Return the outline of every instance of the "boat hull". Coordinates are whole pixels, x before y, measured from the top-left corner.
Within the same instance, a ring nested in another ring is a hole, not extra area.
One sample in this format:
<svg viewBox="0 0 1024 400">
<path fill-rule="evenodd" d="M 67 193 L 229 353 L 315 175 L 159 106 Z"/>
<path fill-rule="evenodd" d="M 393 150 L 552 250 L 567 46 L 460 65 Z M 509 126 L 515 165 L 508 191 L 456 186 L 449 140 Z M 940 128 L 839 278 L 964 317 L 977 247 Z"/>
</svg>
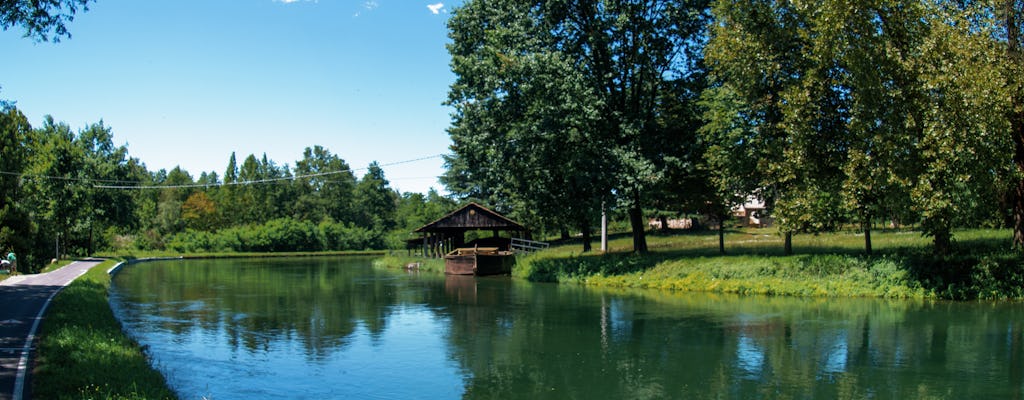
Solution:
<svg viewBox="0 0 1024 400">
<path fill-rule="evenodd" d="M 477 254 L 450 254 L 446 256 L 445 273 L 452 275 L 493 275 L 510 274 L 515 261 L 513 253 L 508 252 L 493 255 Z"/>
</svg>

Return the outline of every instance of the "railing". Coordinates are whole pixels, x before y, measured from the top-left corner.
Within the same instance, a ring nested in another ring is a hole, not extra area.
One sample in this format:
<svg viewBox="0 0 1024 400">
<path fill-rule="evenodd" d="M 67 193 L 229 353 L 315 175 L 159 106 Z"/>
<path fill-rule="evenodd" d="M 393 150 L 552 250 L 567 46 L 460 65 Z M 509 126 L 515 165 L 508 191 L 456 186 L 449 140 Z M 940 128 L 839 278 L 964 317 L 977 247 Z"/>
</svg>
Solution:
<svg viewBox="0 0 1024 400">
<path fill-rule="evenodd" d="M 533 251 L 537 251 L 547 249 L 550 245 L 549 243 L 518 238 L 511 238 L 511 247 L 513 251 L 523 252 L 527 253 Z"/>
</svg>

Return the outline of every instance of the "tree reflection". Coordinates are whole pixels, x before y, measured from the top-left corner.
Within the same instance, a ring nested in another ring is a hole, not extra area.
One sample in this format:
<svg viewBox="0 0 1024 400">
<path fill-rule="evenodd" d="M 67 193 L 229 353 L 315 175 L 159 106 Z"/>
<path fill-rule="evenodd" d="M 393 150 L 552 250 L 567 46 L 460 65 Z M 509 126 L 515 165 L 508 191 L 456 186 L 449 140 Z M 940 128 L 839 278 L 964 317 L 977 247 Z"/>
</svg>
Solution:
<svg viewBox="0 0 1024 400">
<path fill-rule="evenodd" d="M 159 329 L 185 339 L 197 330 L 224 331 L 235 352 L 266 353 L 285 342 L 300 342 L 308 362 L 316 363 L 347 351 L 361 331 L 370 336 L 372 346 L 384 346 L 379 338 L 405 327 L 393 325 L 398 313 L 416 313 L 416 318 L 443 322 L 443 352 L 463 377 L 463 399 L 572 398 L 1002 398 L 1021 399 L 1024 388 L 1024 312 L 1018 304 L 945 303 L 851 299 L 810 299 L 593 289 L 568 285 L 536 284 L 499 277 L 475 278 L 339 267 L 337 260 L 302 259 L 246 262 L 222 269 L 213 261 L 176 262 L 172 267 L 139 265 L 116 282 L 127 293 L 136 293 L 141 309 Z"/>
</svg>

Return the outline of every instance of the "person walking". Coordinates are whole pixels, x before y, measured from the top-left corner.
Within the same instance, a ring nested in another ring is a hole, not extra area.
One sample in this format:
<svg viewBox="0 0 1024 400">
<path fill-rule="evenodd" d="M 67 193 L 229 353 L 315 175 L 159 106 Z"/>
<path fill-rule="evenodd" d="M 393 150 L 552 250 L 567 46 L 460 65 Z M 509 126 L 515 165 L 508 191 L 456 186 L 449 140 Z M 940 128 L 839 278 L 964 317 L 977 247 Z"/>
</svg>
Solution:
<svg viewBox="0 0 1024 400">
<path fill-rule="evenodd" d="M 17 271 L 16 263 L 17 261 L 15 253 L 12 250 L 7 254 L 6 259 L 10 264 L 10 273 L 13 274 Z"/>
</svg>

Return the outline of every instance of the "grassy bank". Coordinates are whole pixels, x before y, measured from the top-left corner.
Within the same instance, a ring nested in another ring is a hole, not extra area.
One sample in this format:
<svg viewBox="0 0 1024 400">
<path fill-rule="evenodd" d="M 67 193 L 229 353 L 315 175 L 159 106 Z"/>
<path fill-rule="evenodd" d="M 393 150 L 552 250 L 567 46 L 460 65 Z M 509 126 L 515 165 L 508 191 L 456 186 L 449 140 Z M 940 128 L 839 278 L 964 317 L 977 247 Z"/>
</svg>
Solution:
<svg viewBox="0 0 1024 400">
<path fill-rule="evenodd" d="M 795 256 L 785 256 L 782 252 L 782 239 L 774 230 L 732 230 L 727 237 L 727 255 L 718 254 L 717 235 L 712 232 L 654 235 L 649 238 L 650 253 L 642 256 L 630 254 L 631 238 L 619 237 L 611 241 L 609 254 L 590 253 L 579 254 L 579 244 L 568 244 L 518 260 L 513 274 L 528 280 L 632 288 L 646 288 L 727 293 L 805 296 L 972 299 L 1024 299 L 1024 260 L 1010 248 L 1010 232 L 999 230 L 957 231 L 954 255 L 940 257 L 932 254 L 929 239 L 915 232 L 877 232 L 873 235 L 874 255 L 863 255 L 863 236 L 855 233 L 838 233 L 796 237 L 794 241 Z"/>
<path fill-rule="evenodd" d="M 421 271 L 439 273 L 444 273 L 445 269 L 444 260 L 435 258 L 424 258 L 416 256 L 410 256 L 395 254 L 389 254 L 374 261 L 374 266 L 384 268 L 399 269 L 403 268 L 414 269 Z"/>
<path fill-rule="evenodd" d="M 381 256 L 387 254 L 387 250 L 364 250 L 360 251 L 348 251 L 314 252 L 305 251 L 301 252 L 217 252 L 183 253 L 171 251 L 121 251 L 113 253 L 99 253 L 95 255 L 97 257 L 110 258 L 117 258 L 127 260 L 154 258 L 210 259 L 223 258 L 263 258 L 286 257 L 313 257 L 336 256 Z"/>
<path fill-rule="evenodd" d="M 167 386 L 162 376 L 150 367 L 142 348 L 123 333 L 109 306 L 107 293 L 111 279 L 106 272 L 116 261 L 107 261 L 94 268 L 64 289 L 52 302 L 42 323 L 32 383 L 33 398 L 46 399 L 172 399 L 177 397 Z"/>
</svg>

